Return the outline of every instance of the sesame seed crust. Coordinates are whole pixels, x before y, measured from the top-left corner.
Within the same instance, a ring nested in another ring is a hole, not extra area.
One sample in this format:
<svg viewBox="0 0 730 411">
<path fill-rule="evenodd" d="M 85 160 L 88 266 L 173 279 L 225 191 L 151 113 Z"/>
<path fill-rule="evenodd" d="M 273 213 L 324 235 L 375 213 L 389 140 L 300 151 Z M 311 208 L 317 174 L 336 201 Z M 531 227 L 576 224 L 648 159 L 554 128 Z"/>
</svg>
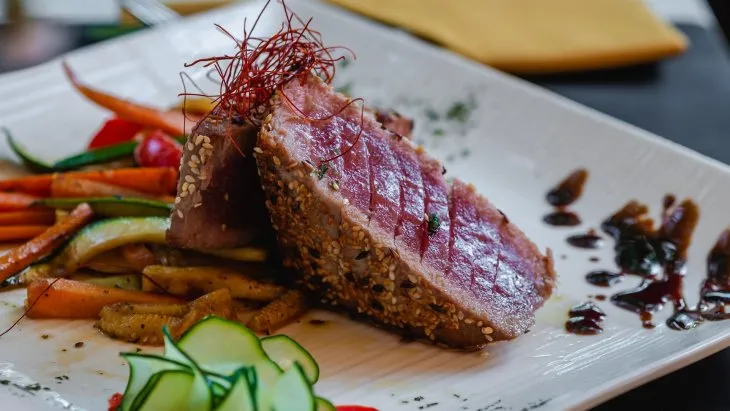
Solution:
<svg viewBox="0 0 730 411">
<path fill-rule="evenodd" d="M 280 246 L 284 265 L 300 273 L 299 283 L 317 295 L 322 304 L 407 335 L 439 344 L 462 349 L 479 349 L 491 341 L 508 338 L 486 323 L 486 318 L 475 318 L 473 314 L 461 310 L 459 304 L 451 300 L 419 274 L 418 267 L 414 267 L 394 249 L 376 240 L 367 218 L 342 198 L 341 191 L 333 190 L 331 180 L 318 178 L 312 173 L 313 165 L 295 158 L 280 144 L 269 117 L 260 131 L 257 145 L 253 152 L 267 199 L 266 203 Z"/>
</svg>

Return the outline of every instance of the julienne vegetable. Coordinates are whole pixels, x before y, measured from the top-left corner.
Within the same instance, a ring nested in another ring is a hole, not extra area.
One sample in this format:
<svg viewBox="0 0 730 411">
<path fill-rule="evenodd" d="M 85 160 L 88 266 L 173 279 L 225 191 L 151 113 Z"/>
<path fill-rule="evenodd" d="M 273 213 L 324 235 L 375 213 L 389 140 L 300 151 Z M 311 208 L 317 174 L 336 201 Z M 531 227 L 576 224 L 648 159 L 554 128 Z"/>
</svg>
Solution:
<svg viewBox="0 0 730 411">
<path fill-rule="evenodd" d="M 39 173 L 49 173 L 55 171 L 62 171 L 78 169 L 86 166 L 103 163 L 124 157 L 132 155 L 137 144 L 133 141 L 124 142 L 112 145 L 96 148 L 65 158 L 54 163 L 49 163 L 31 154 L 12 137 L 8 130 L 3 129 L 8 144 L 12 151 L 21 159 L 22 163 L 32 171 Z"/>
<path fill-rule="evenodd" d="M 175 410 L 228 411 L 331 411 L 337 410 L 330 402 L 314 395 L 314 387 L 319 375 L 319 368 L 312 355 L 288 336 L 278 335 L 260 339 L 251 331 L 241 324 L 212 316 L 200 321 L 189 329 L 177 342 L 173 341 L 168 330 L 163 328 L 165 348 L 163 355 L 132 353 L 122 353 L 129 366 L 129 379 L 121 402 L 116 409 L 122 411 L 152 410 L 157 411 Z"/>
<path fill-rule="evenodd" d="M 182 112 L 176 111 L 171 111 L 167 112 L 144 106 L 125 100 L 94 89 L 80 83 L 73 72 L 65 61 L 62 65 L 66 75 L 76 90 L 95 103 L 113 112 L 119 117 L 143 126 L 155 129 L 160 129 L 171 135 L 181 135 L 185 134 L 185 118 Z"/>
<path fill-rule="evenodd" d="M 113 117 L 105 122 L 100 130 L 93 136 L 88 145 L 88 150 L 113 145 L 130 141 L 143 129 L 143 126 L 133 122 L 117 117 Z"/>
<path fill-rule="evenodd" d="M 71 210 L 81 203 L 88 203 L 96 215 L 111 217 L 168 217 L 172 208 L 169 203 L 138 198 L 108 197 L 88 198 L 51 198 L 35 200 L 34 205 L 63 210 Z M 2 221 L 3 214 L 0 214 L 0 226 Z"/>
</svg>

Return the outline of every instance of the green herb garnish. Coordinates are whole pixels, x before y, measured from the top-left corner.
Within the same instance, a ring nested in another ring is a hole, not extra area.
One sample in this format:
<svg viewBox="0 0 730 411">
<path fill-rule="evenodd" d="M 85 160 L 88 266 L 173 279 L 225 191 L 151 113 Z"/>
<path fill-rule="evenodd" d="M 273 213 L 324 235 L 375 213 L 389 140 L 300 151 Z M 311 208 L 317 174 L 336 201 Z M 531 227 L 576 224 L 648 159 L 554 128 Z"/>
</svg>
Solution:
<svg viewBox="0 0 730 411">
<path fill-rule="evenodd" d="M 437 129 L 435 129 L 432 134 L 435 136 L 440 137 L 445 135 L 445 131 L 443 129 L 439 128 Z"/>
<path fill-rule="evenodd" d="M 316 169 L 315 173 L 319 180 L 322 180 L 329 169 L 329 167 L 327 163 L 323 163 Z"/>
<path fill-rule="evenodd" d="M 449 109 L 446 114 L 446 118 L 450 120 L 455 120 L 461 122 L 466 122 L 469 118 L 473 109 L 473 105 L 465 102 L 457 102 L 452 105 Z"/>
<path fill-rule="evenodd" d="M 440 116 L 435 110 L 431 108 L 427 108 L 424 112 L 424 113 L 428 120 L 435 121 L 439 120 Z"/>
<path fill-rule="evenodd" d="M 440 219 L 436 213 L 432 213 L 429 215 L 428 222 L 428 231 L 429 235 L 432 235 L 436 233 L 440 227 L 441 221 L 440 223 Z"/>
</svg>

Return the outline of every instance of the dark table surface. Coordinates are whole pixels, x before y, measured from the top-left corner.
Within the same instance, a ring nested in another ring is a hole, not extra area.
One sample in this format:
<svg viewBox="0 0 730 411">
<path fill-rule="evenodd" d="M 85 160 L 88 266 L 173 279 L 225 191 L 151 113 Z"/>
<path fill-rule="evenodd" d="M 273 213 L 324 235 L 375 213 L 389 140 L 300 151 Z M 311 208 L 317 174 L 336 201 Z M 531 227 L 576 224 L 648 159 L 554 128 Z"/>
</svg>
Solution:
<svg viewBox="0 0 730 411">
<path fill-rule="evenodd" d="M 690 25 L 677 26 L 690 38 L 691 48 L 680 57 L 655 64 L 616 70 L 556 76 L 531 77 L 527 79 L 576 101 L 669 139 L 711 157 L 730 164 L 730 60 L 729 50 L 722 29 L 730 35 L 730 0 L 709 0 L 715 9 L 722 27 L 708 28 Z M 699 362 L 635 389 L 596 408 L 599 411 L 638 409 L 652 410 L 686 410 L 721 411 L 730 410 L 730 348 Z M 95 42 L 117 29 L 111 27 L 91 28 L 75 28 L 73 48 Z M 0 72 L 7 68 L 0 60 Z"/>
</svg>

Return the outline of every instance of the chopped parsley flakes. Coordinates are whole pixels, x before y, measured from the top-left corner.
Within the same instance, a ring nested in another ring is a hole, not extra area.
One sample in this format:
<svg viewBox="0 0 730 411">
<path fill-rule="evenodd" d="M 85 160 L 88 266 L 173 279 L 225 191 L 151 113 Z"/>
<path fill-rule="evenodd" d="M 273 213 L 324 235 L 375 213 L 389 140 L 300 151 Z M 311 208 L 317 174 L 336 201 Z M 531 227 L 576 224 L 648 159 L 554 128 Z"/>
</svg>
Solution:
<svg viewBox="0 0 730 411">
<path fill-rule="evenodd" d="M 322 163 L 314 172 L 316 176 L 317 176 L 319 180 L 322 180 L 329 169 L 329 167 L 327 163 Z"/>
<path fill-rule="evenodd" d="M 436 233 L 440 227 L 441 221 L 440 223 L 440 219 L 436 213 L 432 213 L 429 215 L 428 222 L 428 231 L 429 235 L 432 235 Z"/>
</svg>

